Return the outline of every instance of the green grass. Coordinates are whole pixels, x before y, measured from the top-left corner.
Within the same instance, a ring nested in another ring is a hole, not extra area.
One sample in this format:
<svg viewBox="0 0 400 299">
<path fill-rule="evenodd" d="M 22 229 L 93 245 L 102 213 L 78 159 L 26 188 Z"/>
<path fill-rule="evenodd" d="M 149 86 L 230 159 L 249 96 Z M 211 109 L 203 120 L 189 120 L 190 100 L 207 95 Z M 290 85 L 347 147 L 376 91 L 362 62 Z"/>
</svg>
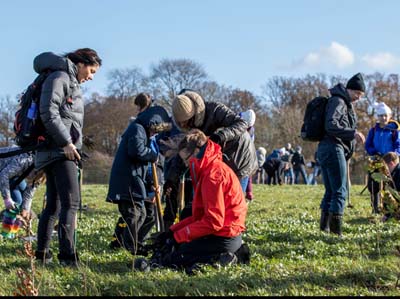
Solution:
<svg viewBox="0 0 400 299">
<path fill-rule="evenodd" d="M 132 262 L 133 256 L 122 250 L 114 251 L 107 248 L 118 216 L 117 206 L 104 202 L 108 186 L 100 185 L 85 185 L 83 191 L 83 202 L 89 206 L 89 210 L 83 213 L 78 225 L 78 248 L 83 265 L 77 269 L 59 267 L 56 257 L 51 265 L 37 268 L 36 280 L 40 282 L 39 295 L 57 296 L 70 295 L 90 295 L 94 296 L 131 295 L 137 296 L 152 295 L 176 295 L 187 296 L 206 295 L 211 296 L 222 295 L 226 296 L 235 295 L 251 296 L 264 295 L 330 295 L 400 295 L 400 287 L 396 285 L 400 270 L 400 258 L 395 255 L 395 245 L 400 243 L 400 223 L 391 221 L 385 223 L 371 222 L 371 209 L 367 192 L 360 195 L 363 186 L 353 186 L 351 192 L 351 201 L 355 208 L 346 208 L 344 219 L 344 239 L 319 232 L 319 205 L 323 192 L 323 186 L 268 186 L 254 185 L 255 200 L 250 204 L 247 220 L 247 230 L 243 239 L 249 244 L 252 254 L 250 265 L 214 268 L 208 266 L 195 276 L 188 276 L 184 273 L 166 269 L 154 270 L 149 273 L 141 273 L 128 268 L 127 264 Z M 30 268 L 28 258 L 16 251 L 22 251 L 23 245 L 22 240 L 3 240 L 1 245 L 0 268 L 0 295 L 12 295 L 17 285 L 16 269 L 20 267 L 26 270 Z M 42 206 L 43 188 L 35 196 L 34 210 L 39 212 Z M 53 252 L 57 252 L 58 244 L 57 239 L 53 239 L 51 246 Z M 37 220 L 34 224 L 36 232 Z"/>
</svg>

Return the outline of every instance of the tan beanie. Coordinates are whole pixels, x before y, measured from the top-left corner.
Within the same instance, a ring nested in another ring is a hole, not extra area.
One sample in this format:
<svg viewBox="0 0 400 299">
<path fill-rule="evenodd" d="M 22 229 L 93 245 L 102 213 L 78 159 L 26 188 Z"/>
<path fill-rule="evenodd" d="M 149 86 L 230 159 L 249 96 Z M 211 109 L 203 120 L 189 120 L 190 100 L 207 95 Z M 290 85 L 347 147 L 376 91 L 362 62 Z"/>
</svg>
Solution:
<svg viewBox="0 0 400 299">
<path fill-rule="evenodd" d="M 188 120 L 194 116 L 195 112 L 195 108 L 193 103 L 190 98 L 185 95 L 181 94 L 183 95 L 177 95 L 174 100 L 172 104 L 172 110 L 173 116 L 175 120 L 176 121 L 180 122 Z"/>
</svg>

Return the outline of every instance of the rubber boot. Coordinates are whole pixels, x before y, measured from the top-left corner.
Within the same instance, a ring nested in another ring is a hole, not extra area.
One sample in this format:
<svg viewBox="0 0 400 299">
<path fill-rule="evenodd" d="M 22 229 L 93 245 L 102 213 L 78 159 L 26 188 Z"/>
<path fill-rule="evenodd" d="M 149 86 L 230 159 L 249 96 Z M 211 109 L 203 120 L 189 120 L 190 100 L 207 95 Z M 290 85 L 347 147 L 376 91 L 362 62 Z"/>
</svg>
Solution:
<svg viewBox="0 0 400 299">
<path fill-rule="evenodd" d="M 329 224 L 329 212 L 321 210 L 320 225 L 320 230 L 325 232 L 329 232 L 330 231 Z"/>
<path fill-rule="evenodd" d="M 380 213 L 379 206 L 379 198 L 378 193 L 374 193 L 376 194 L 371 194 L 372 201 L 373 205 L 373 209 L 372 213 L 374 214 L 378 214 Z"/>
<path fill-rule="evenodd" d="M 330 232 L 335 234 L 339 236 L 342 236 L 342 227 L 343 215 L 331 213 L 329 213 L 329 224 Z"/>
</svg>

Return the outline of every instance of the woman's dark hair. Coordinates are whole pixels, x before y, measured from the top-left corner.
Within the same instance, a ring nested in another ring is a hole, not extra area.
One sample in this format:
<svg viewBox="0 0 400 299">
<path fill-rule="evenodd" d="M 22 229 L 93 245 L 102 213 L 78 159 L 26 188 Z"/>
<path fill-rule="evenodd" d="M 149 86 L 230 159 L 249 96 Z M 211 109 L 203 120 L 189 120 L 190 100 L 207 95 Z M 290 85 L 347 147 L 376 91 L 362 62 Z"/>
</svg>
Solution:
<svg viewBox="0 0 400 299">
<path fill-rule="evenodd" d="M 152 101 L 151 96 L 147 93 L 140 93 L 135 97 L 134 101 L 134 104 L 140 107 L 140 109 L 146 108 L 150 106 Z"/>
<path fill-rule="evenodd" d="M 102 61 L 95 50 L 88 48 L 77 49 L 76 51 L 65 54 L 64 56 L 70 59 L 74 64 L 81 63 L 82 63 L 87 66 L 88 65 L 96 65 L 100 66 L 102 65 Z"/>
<path fill-rule="evenodd" d="M 201 130 L 197 129 L 191 129 L 180 142 L 178 147 L 178 151 L 185 149 L 190 153 L 193 154 L 196 148 L 200 148 L 205 144 L 207 143 L 207 137 Z"/>
</svg>

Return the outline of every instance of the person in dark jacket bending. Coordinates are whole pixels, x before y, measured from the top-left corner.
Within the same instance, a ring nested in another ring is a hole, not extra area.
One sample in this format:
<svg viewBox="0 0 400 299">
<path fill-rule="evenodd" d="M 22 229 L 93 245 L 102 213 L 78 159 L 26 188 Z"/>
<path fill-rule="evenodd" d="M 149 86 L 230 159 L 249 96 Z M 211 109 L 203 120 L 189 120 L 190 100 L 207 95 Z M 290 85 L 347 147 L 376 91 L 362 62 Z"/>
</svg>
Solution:
<svg viewBox="0 0 400 299">
<path fill-rule="evenodd" d="M 270 185 L 272 184 L 275 185 L 277 184 L 282 185 L 282 179 L 284 172 L 290 168 L 289 162 L 285 162 L 278 158 L 268 158 L 263 165 L 263 167 L 265 170 L 267 174 L 267 184 Z"/>
<path fill-rule="evenodd" d="M 365 139 L 364 135 L 356 130 L 356 124 L 357 120 L 352 103 L 358 100 L 364 95 L 365 89 L 365 84 L 362 76 L 359 72 L 351 78 L 347 83 L 346 87 L 340 83 L 330 89 L 331 96 L 328 101 L 326 109 L 324 126 L 325 130 L 325 135 L 318 145 L 317 155 L 320 163 L 325 188 L 325 192 L 320 206 L 321 210 L 320 227 L 321 231 L 329 231 L 340 236 L 342 233 L 342 220 L 348 191 L 347 186 L 347 162 L 352 156 L 356 140 L 361 143 L 364 143 Z"/>
<path fill-rule="evenodd" d="M 122 233 L 122 244 L 127 250 L 133 254 L 137 254 L 138 244 L 138 234 L 146 218 L 146 210 L 144 200 L 149 197 L 146 188 L 146 175 L 148 168 L 148 162 L 152 163 L 157 161 L 158 155 L 150 146 L 150 137 L 160 132 L 171 129 L 170 119 L 165 109 L 159 106 L 152 106 L 141 112 L 133 122 L 128 127 L 123 134 L 115 157 L 113 163 L 110 176 L 109 188 L 106 201 L 118 204 L 118 208 L 122 218 L 127 224 Z M 160 190 L 155 190 L 155 192 L 160 192 Z"/>
<path fill-rule="evenodd" d="M 199 94 L 193 91 L 185 90 L 176 97 L 172 104 L 172 114 L 174 121 L 181 130 L 185 131 L 196 128 L 199 129 L 208 136 L 213 141 L 220 145 L 222 149 L 224 161 L 232 168 L 240 180 L 243 191 L 245 192 L 248 181 L 248 177 L 255 173 L 257 169 L 257 160 L 255 147 L 250 135 L 247 131 L 248 127 L 247 122 L 229 108 L 223 104 L 214 102 L 205 102 Z"/>
<path fill-rule="evenodd" d="M 59 56 L 50 52 L 40 54 L 34 60 L 34 69 L 38 74 L 50 70 L 52 72 L 43 83 L 41 94 L 39 111 L 41 119 L 46 130 L 48 143 L 46 147 L 37 151 L 35 157 L 35 169 L 45 169 L 46 177 L 46 206 L 40 217 L 38 228 L 38 238 L 37 249 L 35 253 L 36 259 L 45 263 L 52 260 L 52 254 L 49 249 L 55 220 L 59 217 L 58 226 L 59 252 L 58 257 L 61 264 L 75 266 L 79 260 L 75 246 L 74 238 L 76 213 L 79 206 L 80 198 L 78 175 L 78 161 L 82 158 L 78 152 L 82 145 L 82 133 L 84 106 L 80 84 L 93 79 L 94 75 L 102 64 L 101 60 L 94 50 L 87 48 L 82 48 L 63 56 Z"/>
</svg>

